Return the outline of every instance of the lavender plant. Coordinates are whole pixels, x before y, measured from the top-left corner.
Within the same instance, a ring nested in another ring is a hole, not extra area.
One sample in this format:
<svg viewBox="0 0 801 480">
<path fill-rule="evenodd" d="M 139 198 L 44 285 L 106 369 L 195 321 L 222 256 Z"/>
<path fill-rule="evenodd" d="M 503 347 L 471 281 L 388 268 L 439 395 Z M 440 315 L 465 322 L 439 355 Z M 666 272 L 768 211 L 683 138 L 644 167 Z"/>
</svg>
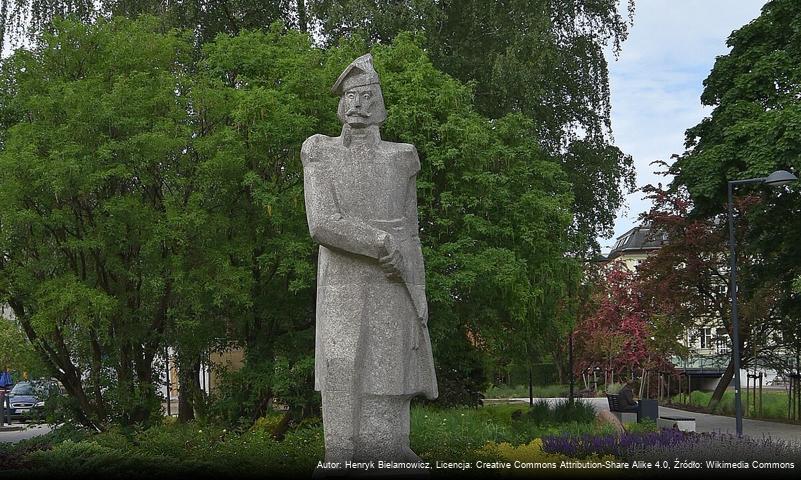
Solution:
<svg viewBox="0 0 801 480">
<path fill-rule="evenodd" d="M 735 463 L 746 462 L 750 467 L 771 468 L 787 468 L 787 464 L 801 465 L 801 445 L 767 437 L 759 438 L 745 437 L 738 439 L 735 435 L 714 433 L 693 434 L 692 441 L 679 442 L 672 444 L 651 444 L 633 445 L 629 448 L 621 451 L 620 457 L 628 460 L 661 461 L 668 459 L 677 459 L 700 462 L 706 467 L 719 468 L 721 463 Z"/>
<path fill-rule="evenodd" d="M 676 445 L 696 441 L 695 436 L 678 430 L 664 429 L 657 432 L 627 433 L 620 435 L 610 435 L 552 436 L 543 437 L 543 451 L 550 453 L 559 453 L 567 455 L 573 458 L 584 458 L 591 455 L 605 455 L 609 454 L 619 457 L 624 457 L 628 452 L 660 447 L 670 448 Z"/>
<path fill-rule="evenodd" d="M 729 434 L 711 433 L 688 433 L 673 429 L 664 429 L 658 432 L 636 433 L 627 433 L 620 435 L 543 436 L 542 448 L 544 452 L 563 454 L 573 458 L 584 458 L 594 455 L 613 455 L 623 460 L 632 461 L 661 462 L 677 460 L 688 462 L 693 460 L 708 468 L 721 468 L 721 464 L 738 464 L 747 463 L 749 467 L 780 469 L 793 468 L 789 465 L 801 465 L 801 445 L 767 437 L 759 438 L 745 437 L 741 439 Z"/>
</svg>

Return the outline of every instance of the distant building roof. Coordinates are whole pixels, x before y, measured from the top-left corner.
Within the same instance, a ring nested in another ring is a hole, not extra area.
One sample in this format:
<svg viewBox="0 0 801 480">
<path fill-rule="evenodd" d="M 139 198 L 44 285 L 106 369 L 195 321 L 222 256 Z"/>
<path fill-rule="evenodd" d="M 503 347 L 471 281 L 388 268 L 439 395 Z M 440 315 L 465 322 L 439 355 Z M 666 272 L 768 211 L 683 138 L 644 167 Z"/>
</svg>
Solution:
<svg viewBox="0 0 801 480">
<path fill-rule="evenodd" d="M 651 229 L 650 224 L 646 223 L 635 227 L 618 237 L 614 246 L 607 258 L 610 260 L 625 254 L 642 253 L 646 253 L 660 248 L 667 243 L 667 238 L 665 234 Z"/>
</svg>

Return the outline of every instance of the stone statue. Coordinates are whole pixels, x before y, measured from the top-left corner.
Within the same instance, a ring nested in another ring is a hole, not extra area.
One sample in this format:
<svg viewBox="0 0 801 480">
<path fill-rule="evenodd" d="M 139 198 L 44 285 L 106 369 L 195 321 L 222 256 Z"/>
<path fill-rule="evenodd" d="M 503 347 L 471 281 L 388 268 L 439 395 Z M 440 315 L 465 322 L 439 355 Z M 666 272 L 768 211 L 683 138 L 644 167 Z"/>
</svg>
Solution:
<svg viewBox="0 0 801 480">
<path fill-rule="evenodd" d="M 340 75 L 331 90 L 340 97 L 338 116 L 344 125 L 340 137 L 313 135 L 304 142 L 301 153 L 304 171 L 305 204 L 310 235 L 320 244 L 317 281 L 315 389 L 321 391 L 326 463 L 383 461 L 408 462 L 420 461 L 409 446 L 410 399 L 418 394 L 434 400 L 438 394 L 429 335 L 423 259 L 418 232 L 416 177 L 421 165 L 414 145 L 382 141 L 379 129 L 387 115 L 378 78 L 369 53 L 354 60 Z"/>
</svg>

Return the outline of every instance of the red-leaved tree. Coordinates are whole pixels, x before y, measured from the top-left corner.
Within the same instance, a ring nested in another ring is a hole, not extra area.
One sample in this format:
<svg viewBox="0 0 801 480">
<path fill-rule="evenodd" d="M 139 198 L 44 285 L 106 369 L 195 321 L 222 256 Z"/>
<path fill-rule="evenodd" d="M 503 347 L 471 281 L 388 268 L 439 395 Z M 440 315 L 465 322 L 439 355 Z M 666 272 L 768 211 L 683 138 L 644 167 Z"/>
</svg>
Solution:
<svg viewBox="0 0 801 480">
<path fill-rule="evenodd" d="M 589 272 L 588 279 L 596 285 L 594 293 L 582 308 L 579 321 L 574 331 L 574 340 L 576 360 L 574 372 L 580 374 L 590 369 L 600 368 L 604 373 L 605 382 L 610 383 L 626 377 L 633 378 L 649 371 L 669 371 L 673 368 L 668 359 L 678 344 L 669 334 L 667 342 L 653 321 L 660 319 L 649 310 L 650 303 L 643 293 L 637 274 L 627 269 L 622 262 L 613 261 Z"/>
</svg>

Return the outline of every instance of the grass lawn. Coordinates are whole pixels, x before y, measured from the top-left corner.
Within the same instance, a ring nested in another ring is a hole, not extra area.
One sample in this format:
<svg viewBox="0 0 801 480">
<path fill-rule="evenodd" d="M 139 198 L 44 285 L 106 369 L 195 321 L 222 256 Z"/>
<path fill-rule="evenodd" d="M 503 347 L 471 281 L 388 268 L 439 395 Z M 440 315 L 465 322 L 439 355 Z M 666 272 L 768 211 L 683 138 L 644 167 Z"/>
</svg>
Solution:
<svg viewBox="0 0 801 480">
<path fill-rule="evenodd" d="M 787 421 L 788 415 L 788 396 L 786 392 L 778 391 L 771 391 L 763 390 L 762 401 L 762 414 L 760 418 L 758 408 L 758 402 L 756 412 L 753 407 L 753 397 L 749 394 L 747 398 L 744 389 L 741 396 L 745 417 L 783 420 Z M 687 395 L 677 395 L 672 398 L 673 404 L 686 404 L 695 407 L 699 407 L 706 408 L 712 395 L 711 392 L 692 391 L 687 402 Z M 735 413 L 734 402 L 734 391 L 726 391 L 719 405 L 710 413 L 734 416 Z M 760 399 L 757 394 L 757 401 Z"/>
</svg>

